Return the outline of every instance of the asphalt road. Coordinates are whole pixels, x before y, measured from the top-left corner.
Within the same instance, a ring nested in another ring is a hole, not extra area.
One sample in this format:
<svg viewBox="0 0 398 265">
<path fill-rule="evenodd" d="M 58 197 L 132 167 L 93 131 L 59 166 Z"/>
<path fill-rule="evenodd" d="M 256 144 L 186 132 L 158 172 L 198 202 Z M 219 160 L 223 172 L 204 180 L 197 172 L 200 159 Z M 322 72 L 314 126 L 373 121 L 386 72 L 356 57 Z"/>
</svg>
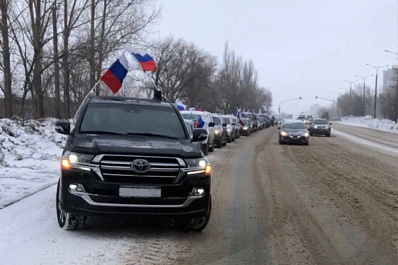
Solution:
<svg viewBox="0 0 398 265">
<path fill-rule="evenodd" d="M 397 157 L 379 150 L 346 140 L 341 136 L 332 133 L 331 137 L 311 137 L 309 146 L 279 145 L 277 141 L 277 128 L 273 127 L 252 135 L 248 139 L 238 140 L 234 147 L 225 151 L 222 158 L 217 160 L 212 184 L 213 208 L 211 220 L 207 228 L 201 233 L 187 233 L 182 235 L 175 232 L 167 232 L 168 236 L 179 240 L 179 244 L 173 250 L 173 264 L 365 264 L 397 264 L 398 248 L 398 178 Z M 388 134 L 351 126 L 335 125 L 342 131 L 390 146 L 395 146 L 398 135 Z"/>
</svg>

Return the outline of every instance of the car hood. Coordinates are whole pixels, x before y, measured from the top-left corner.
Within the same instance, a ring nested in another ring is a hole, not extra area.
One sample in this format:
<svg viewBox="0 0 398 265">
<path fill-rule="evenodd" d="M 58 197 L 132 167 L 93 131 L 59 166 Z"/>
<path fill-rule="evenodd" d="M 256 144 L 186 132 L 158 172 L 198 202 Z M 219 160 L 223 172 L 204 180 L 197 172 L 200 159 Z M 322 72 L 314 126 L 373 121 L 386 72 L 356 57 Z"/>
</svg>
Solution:
<svg viewBox="0 0 398 265">
<path fill-rule="evenodd" d="M 129 136 L 107 135 L 76 135 L 67 145 L 65 149 L 76 153 L 97 154 L 131 154 L 152 155 L 185 157 L 201 157 L 202 155 L 201 151 L 189 140 L 177 140 L 157 137 Z"/>
</svg>

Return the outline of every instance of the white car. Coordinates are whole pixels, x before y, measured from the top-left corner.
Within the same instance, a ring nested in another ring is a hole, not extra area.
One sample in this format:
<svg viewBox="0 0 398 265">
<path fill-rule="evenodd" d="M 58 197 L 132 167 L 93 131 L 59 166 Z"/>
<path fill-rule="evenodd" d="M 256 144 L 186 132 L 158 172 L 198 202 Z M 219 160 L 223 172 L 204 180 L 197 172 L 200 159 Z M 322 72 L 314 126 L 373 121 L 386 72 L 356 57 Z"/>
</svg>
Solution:
<svg viewBox="0 0 398 265">
<path fill-rule="evenodd" d="M 211 113 L 203 111 L 185 110 L 184 111 L 180 111 L 181 114 L 184 119 L 192 120 L 194 123 L 194 127 L 197 128 L 202 128 L 207 130 L 208 134 L 208 135 L 207 139 L 203 141 L 201 145 L 201 149 L 204 154 L 204 155 L 208 155 L 208 152 L 213 152 L 214 150 L 214 142 L 215 136 L 214 125 L 215 125 L 212 119 Z"/>
</svg>

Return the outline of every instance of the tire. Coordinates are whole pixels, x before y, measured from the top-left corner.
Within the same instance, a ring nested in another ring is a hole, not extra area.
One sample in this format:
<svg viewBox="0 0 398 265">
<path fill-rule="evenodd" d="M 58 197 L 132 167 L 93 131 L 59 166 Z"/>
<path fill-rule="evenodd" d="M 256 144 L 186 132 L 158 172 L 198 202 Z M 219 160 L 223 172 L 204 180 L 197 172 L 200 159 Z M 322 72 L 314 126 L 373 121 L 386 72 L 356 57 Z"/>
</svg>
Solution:
<svg viewBox="0 0 398 265">
<path fill-rule="evenodd" d="M 225 139 L 225 142 L 222 142 L 222 146 L 226 146 L 227 144 L 227 139 Z"/>
<path fill-rule="evenodd" d="M 222 143 L 222 138 L 220 138 L 220 139 L 215 146 L 217 148 L 222 148 L 223 144 Z"/>
<path fill-rule="evenodd" d="M 280 145 L 284 144 L 282 140 L 280 138 L 279 140 L 279 144 L 282 144 Z"/>
<path fill-rule="evenodd" d="M 60 206 L 60 202 L 59 198 L 60 194 L 60 181 L 58 181 L 57 189 L 56 202 L 56 206 L 57 220 L 59 225 L 62 229 L 71 231 L 72 230 L 76 230 L 80 229 L 85 228 L 89 225 L 90 221 L 90 217 L 85 215 L 76 215 L 69 213 L 67 213 L 63 212 Z"/>
<path fill-rule="evenodd" d="M 208 210 L 205 216 L 201 216 L 188 218 L 181 218 L 177 220 L 177 226 L 181 229 L 188 231 L 188 230 L 197 232 L 201 232 L 207 225 L 209 221 L 211 213 L 211 197 L 210 195 L 209 201 L 209 205 Z"/>
<path fill-rule="evenodd" d="M 207 156 L 209 152 L 209 145 L 207 142 L 206 144 L 202 144 L 202 148 L 201 148 L 204 155 Z"/>
<path fill-rule="evenodd" d="M 214 152 L 215 145 L 214 147 L 215 143 L 213 140 L 213 145 L 212 143 L 211 147 L 209 147 L 208 151 L 210 152 Z"/>
<path fill-rule="evenodd" d="M 330 137 L 331 136 L 330 132 L 329 134 L 326 134 L 326 137 Z"/>
<path fill-rule="evenodd" d="M 310 145 L 309 144 L 309 141 L 308 141 L 303 144 L 306 146 Z"/>
<path fill-rule="evenodd" d="M 231 143 L 231 138 L 229 137 L 227 137 L 227 143 Z"/>
</svg>

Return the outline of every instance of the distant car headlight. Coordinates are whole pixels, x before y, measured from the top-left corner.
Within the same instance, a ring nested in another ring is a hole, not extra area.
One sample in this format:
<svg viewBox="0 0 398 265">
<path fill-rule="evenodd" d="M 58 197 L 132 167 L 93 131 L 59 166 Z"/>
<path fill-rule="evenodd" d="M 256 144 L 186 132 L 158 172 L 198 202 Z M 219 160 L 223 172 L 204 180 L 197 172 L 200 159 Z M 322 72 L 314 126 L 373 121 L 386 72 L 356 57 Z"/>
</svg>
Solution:
<svg viewBox="0 0 398 265">
<path fill-rule="evenodd" d="M 243 126 L 243 130 L 248 130 L 248 126 Z"/>
<path fill-rule="evenodd" d="M 219 134 L 221 131 L 222 130 L 219 129 L 215 130 L 215 134 Z"/>
<path fill-rule="evenodd" d="M 302 135 L 305 137 L 309 137 L 309 133 L 307 132 Z"/>
<path fill-rule="evenodd" d="M 196 168 L 200 168 L 204 169 L 208 163 L 205 159 L 201 158 L 197 158 L 193 159 L 185 159 L 185 161 L 188 167 Z"/>
<path fill-rule="evenodd" d="M 329 129 L 329 126 L 324 127 L 327 129 Z"/>
<path fill-rule="evenodd" d="M 283 136 L 288 136 L 289 134 L 287 132 L 283 131 L 281 132 L 281 136 L 285 137 Z"/>
<path fill-rule="evenodd" d="M 231 130 L 231 128 L 229 128 L 228 127 L 227 132 L 230 132 Z"/>
<path fill-rule="evenodd" d="M 316 129 L 319 127 L 316 125 L 313 127 Z"/>
</svg>

